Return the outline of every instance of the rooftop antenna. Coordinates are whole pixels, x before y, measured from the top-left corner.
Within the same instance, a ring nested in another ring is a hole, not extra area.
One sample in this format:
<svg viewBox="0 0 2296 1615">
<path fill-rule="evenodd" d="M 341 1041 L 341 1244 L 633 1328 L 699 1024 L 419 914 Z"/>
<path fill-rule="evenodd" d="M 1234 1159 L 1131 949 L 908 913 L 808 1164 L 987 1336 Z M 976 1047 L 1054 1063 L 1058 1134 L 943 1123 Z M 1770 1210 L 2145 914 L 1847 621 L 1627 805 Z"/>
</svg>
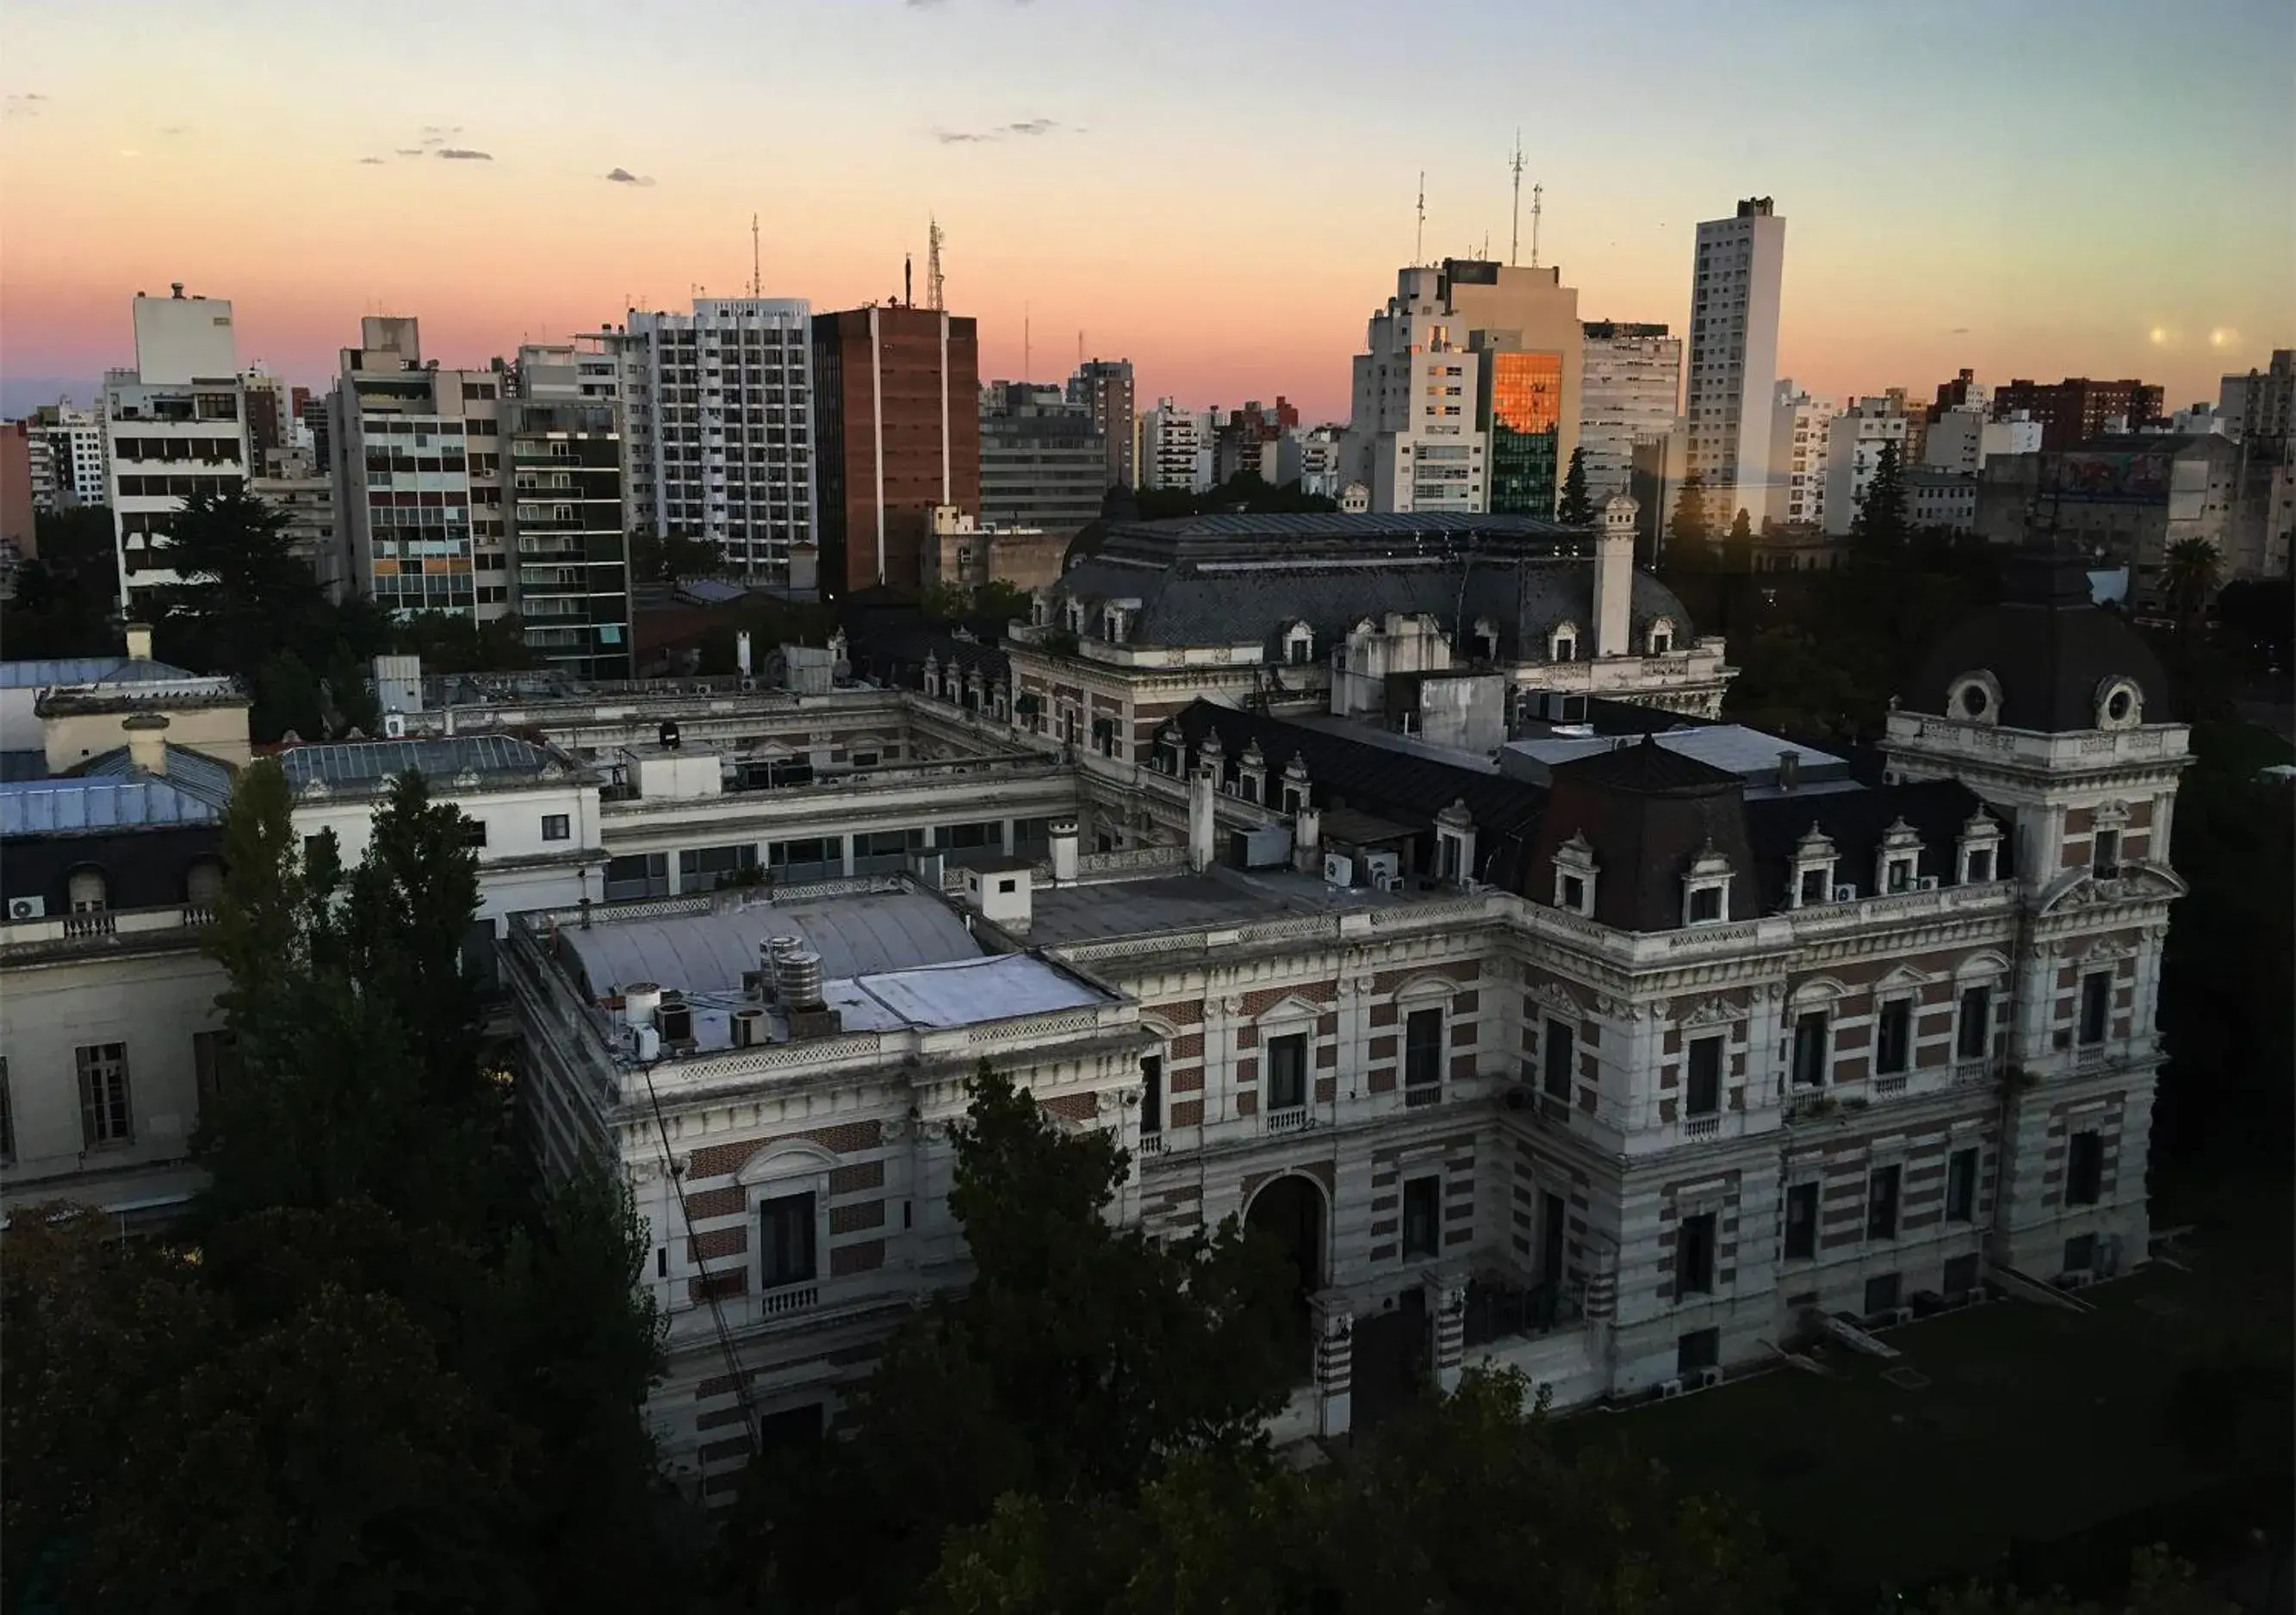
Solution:
<svg viewBox="0 0 2296 1615">
<path fill-rule="evenodd" d="M 1417 226 L 1414 240 L 1414 266 L 1424 264 L 1423 234 L 1425 217 L 1424 196 L 1424 170 L 1420 173 L 1416 209 Z"/>
<path fill-rule="evenodd" d="M 1031 328 L 1029 305 L 1024 302 L 1024 340 L 1023 379 L 1024 384 L 1032 380 L 1031 341 Z"/>
<path fill-rule="evenodd" d="M 914 309 L 913 255 L 904 253 L 904 304 Z"/>
<path fill-rule="evenodd" d="M 1521 133 L 1518 127 L 1515 147 L 1510 163 L 1513 178 L 1513 197 L 1509 263 L 1511 266 L 1519 264 L 1521 181 L 1525 167 L 1525 160 L 1521 143 Z"/>
<path fill-rule="evenodd" d="M 945 236 L 935 217 L 929 216 L 928 291 L 931 307 L 936 311 L 946 311 L 940 250 Z"/>
<path fill-rule="evenodd" d="M 1542 209 L 1543 184 L 1535 184 L 1533 187 L 1533 205 L 1531 210 L 1532 224 L 1530 266 L 1535 269 L 1539 266 L 1539 235 Z"/>
<path fill-rule="evenodd" d="M 750 294 L 753 299 L 761 298 L 761 264 L 758 215 L 753 211 L 752 221 L 752 252 L 753 259 Z"/>
</svg>

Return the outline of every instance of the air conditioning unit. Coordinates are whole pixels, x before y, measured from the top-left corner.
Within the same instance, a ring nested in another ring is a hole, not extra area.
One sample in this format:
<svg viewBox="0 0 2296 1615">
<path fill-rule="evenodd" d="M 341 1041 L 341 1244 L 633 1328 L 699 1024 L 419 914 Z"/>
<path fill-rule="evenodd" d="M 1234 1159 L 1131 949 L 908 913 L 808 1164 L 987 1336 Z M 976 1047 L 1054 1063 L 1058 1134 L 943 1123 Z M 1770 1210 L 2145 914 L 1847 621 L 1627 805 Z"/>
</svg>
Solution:
<svg viewBox="0 0 2296 1615">
<path fill-rule="evenodd" d="M 12 921 L 40 919 L 45 916 L 45 897 L 33 896 L 8 899 L 8 918 Z"/>
<path fill-rule="evenodd" d="M 2061 1274 L 2053 1282 L 2055 1288 L 2067 1291 L 2086 1287 L 2095 1282 L 2095 1273 L 2089 1269 L 2075 1269 Z"/>
<path fill-rule="evenodd" d="M 1678 1377 L 1660 1382 L 1657 1388 L 1658 1398 L 1662 1400 L 1680 1397 L 1684 1392 L 1685 1387 L 1683 1380 Z"/>
<path fill-rule="evenodd" d="M 1402 874 L 1392 873 L 1376 873 L 1374 877 L 1374 884 L 1380 890 L 1385 892 L 1397 892 L 1405 889 L 1406 882 Z"/>
<path fill-rule="evenodd" d="M 384 714 L 382 726 L 385 737 L 392 740 L 404 739 L 406 733 L 406 718 L 402 712 L 393 710 Z"/>
<path fill-rule="evenodd" d="M 1351 887 L 1354 883 L 1354 861 L 1346 855 L 1336 853 L 1326 853 L 1324 859 L 1323 874 L 1326 882 L 1341 888 Z"/>
<path fill-rule="evenodd" d="M 1702 1390 L 1713 1388 L 1723 1382 L 1723 1370 L 1718 1366 L 1710 1366 L 1697 1371 L 1696 1376 L 1698 1386 Z"/>
<path fill-rule="evenodd" d="M 1937 889 L 1939 885 L 1939 878 L 1935 875 L 1926 875 L 1918 878 L 1915 883 L 1915 889 L 1922 891 L 1930 891 Z"/>
<path fill-rule="evenodd" d="M 641 1064 L 650 1064 L 660 1059 L 661 1037 L 659 1031 L 648 1024 L 629 1029 L 633 1058 Z"/>
<path fill-rule="evenodd" d="M 1391 851 L 1367 854 L 1363 861 L 1367 880 L 1382 889 L 1391 889 L 1385 883 L 1390 880 L 1400 881 L 1400 858 Z"/>
<path fill-rule="evenodd" d="M 1890 1327 L 1913 1322 L 1915 1314 L 1911 1306 L 1901 1306 L 1897 1308 L 1887 1309 L 1876 1316 L 1874 1321 L 1874 1327 Z"/>
<path fill-rule="evenodd" d="M 1846 903 L 1857 900 L 1859 889 L 1854 884 L 1841 884 L 1833 887 L 1832 892 L 1832 900 L 1836 903 Z"/>
</svg>

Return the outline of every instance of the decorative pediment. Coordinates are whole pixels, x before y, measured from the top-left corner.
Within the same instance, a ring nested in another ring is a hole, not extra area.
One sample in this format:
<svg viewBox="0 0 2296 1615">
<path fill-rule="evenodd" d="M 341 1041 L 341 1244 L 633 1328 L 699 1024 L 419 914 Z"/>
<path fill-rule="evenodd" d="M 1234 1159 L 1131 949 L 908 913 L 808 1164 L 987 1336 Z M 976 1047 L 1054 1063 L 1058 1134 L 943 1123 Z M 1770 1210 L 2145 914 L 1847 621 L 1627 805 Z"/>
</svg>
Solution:
<svg viewBox="0 0 2296 1615">
<path fill-rule="evenodd" d="M 2189 888 L 2174 872 L 2154 864 L 2123 863 L 2112 877 L 2099 879 L 2085 869 L 2065 870 L 2044 893 L 2039 913 L 2046 914 L 2124 903 L 2167 902 L 2184 896 Z"/>
<path fill-rule="evenodd" d="M 1526 981 L 1525 993 L 1527 997 L 1542 1007 L 1565 1018 L 1577 1019 L 1583 1017 L 1587 1012 L 1577 997 L 1561 984 L 1551 981 Z"/>
<path fill-rule="evenodd" d="M 1935 975 L 1911 965 L 1900 963 L 1874 984 L 1876 991 L 1900 989 L 1922 986 L 1938 979 Z"/>
<path fill-rule="evenodd" d="M 1803 1006 L 1836 1000 L 1849 996 L 1851 989 L 1846 982 L 1835 977 L 1822 975 L 1808 978 L 1794 986 L 1790 996 L 1790 1002 Z"/>
<path fill-rule="evenodd" d="M 1672 1017 L 1678 1028 L 1690 1029 L 1726 1024 L 1745 1019 L 1748 1012 L 1742 1007 L 1731 1004 L 1720 996 L 1698 1000 L 1677 1000 L 1672 1007 Z"/>
<path fill-rule="evenodd" d="M 1254 1019 L 1257 1024 L 1304 1020 L 1313 1021 L 1324 1012 L 1324 1007 L 1297 994 L 1290 994 Z"/>
</svg>

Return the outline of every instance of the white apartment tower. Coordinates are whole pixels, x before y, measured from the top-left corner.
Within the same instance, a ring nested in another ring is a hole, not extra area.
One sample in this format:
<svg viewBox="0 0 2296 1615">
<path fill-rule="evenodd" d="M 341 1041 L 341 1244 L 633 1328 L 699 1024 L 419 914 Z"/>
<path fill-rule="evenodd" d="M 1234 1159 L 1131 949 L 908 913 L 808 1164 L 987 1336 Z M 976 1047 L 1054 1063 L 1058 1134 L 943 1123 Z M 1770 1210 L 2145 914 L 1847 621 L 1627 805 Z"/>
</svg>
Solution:
<svg viewBox="0 0 2296 1615">
<path fill-rule="evenodd" d="M 1178 406 L 1171 398 L 1164 398 L 1141 416 L 1140 474 L 1142 487 L 1150 490 L 1205 492 L 1213 486 L 1216 414 L 1209 411 L 1192 411 Z"/>
<path fill-rule="evenodd" d="M 56 404 L 37 406 L 25 422 L 35 464 L 35 501 L 37 508 L 52 512 L 70 504 L 106 504 L 110 497 L 109 459 L 102 404 L 84 411 L 64 399 Z M 49 473 L 45 493 L 40 485 L 38 465 L 45 459 Z"/>
<path fill-rule="evenodd" d="M 1353 358 L 1353 411 L 1342 453 L 1342 476 L 1367 487 L 1374 512 L 1440 512 L 1475 514 L 1488 511 L 1486 444 L 1477 421 L 1482 355 L 1469 348 L 1467 328 L 1450 310 L 1439 269 L 1425 266 L 1400 271 L 1397 294 L 1367 323 L 1367 351 Z"/>
<path fill-rule="evenodd" d="M 400 615 L 432 611 L 488 621 L 512 611 L 501 474 L 500 406 L 505 378 L 500 370 L 448 370 L 422 357 L 418 322 L 411 316 L 365 316 L 359 348 L 341 350 L 338 382 L 329 399 L 329 439 L 339 511 L 337 530 L 347 541 L 351 580 L 382 608 Z"/>
<path fill-rule="evenodd" d="M 1589 496 L 1598 507 L 1605 498 L 1629 491 L 1636 442 L 1662 439 L 1675 428 L 1680 407 L 1683 343 L 1666 325 L 1603 321 L 1585 323 L 1578 437 Z"/>
<path fill-rule="evenodd" d="M 1903 463 L 1909 422 L 1896 400 L 1886 397 L 1861 397 L 1834 416 L 1829 424 L 1825 464 L 1824 529 L 1830 536 L 1848 535 L 1879 465 L 1884 446 L 1894 444 Z"/>
<path fill-rule="evenodd" d="M 1832 401 L 1796 389 L 1790 378 L 1776 383 L 1771 414 L 1767 507 L 1756 516 L 1778 526 L 1802 525 L 1823 527 L 1825 508 L 1828 430 L 1838 406 Z"/>
<path fill-rule="evenodd" d="M 729 571 L 761 582 L 786 581 L 791 545 L 817 543 L 811 304 L 804 299 L 695 299 L 690 314 L 633 310 L 610 345 L 620 358 L 627 497 L 633 523 L 660 533 L 705 540 L 718 546 Z"/>
<path fill-rule="evenodd" d="M 237 370 L 232 304 L 228 300 L 186 295 L 179 282 L 167 299 L 137 294 L 132 305 L 137 362 L 135 369 L 107 373 L 102 410 L 109 438 L 108 496 L 113 512 L 121 604 L 132 613 L 137 593 L 180 581 L 164 558 L 172 521 L 192 495 L 225 493 L 243 484 L 251 469 L 243 386 Z"/>
<path fill-rule="evenodd" d="M 1692 287 L 1685 474 L 1697 476 L 1706 489 L 1710 524 L 1726 528 L 1742 508 L 1758 516 L 1766 507 L 1778 332 L 1785 220 L 1774 213 L 1771 198 L 1740 201 L 1734 217 L 1699 224 Z"/>
</svg>

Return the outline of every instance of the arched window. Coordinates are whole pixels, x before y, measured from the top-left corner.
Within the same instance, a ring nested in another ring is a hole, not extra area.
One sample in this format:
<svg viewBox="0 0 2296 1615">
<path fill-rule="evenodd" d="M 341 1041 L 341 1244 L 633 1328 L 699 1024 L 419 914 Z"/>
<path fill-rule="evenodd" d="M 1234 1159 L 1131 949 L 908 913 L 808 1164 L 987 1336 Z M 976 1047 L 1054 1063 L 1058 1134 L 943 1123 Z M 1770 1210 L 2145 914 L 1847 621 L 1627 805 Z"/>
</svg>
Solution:
<svg viewBox="0 0 2296 1615">
<path fill-rule="evenodd" d="M 220 900 L 224 889 L 224 871 L 219 862 L 211 858 L 202 858 L 193 863 L 185 873 L 185 901 L 193 906 L 209 906 Z"/>
<path fill-rule="evenodd" d="M 76 914 L 100 911 L 108 906 L 107 882 L 102 871 L 92 866 L 81 866 L 70 872 L 68 881 L 68 898 L 70 909 Z"/>
</svg>

